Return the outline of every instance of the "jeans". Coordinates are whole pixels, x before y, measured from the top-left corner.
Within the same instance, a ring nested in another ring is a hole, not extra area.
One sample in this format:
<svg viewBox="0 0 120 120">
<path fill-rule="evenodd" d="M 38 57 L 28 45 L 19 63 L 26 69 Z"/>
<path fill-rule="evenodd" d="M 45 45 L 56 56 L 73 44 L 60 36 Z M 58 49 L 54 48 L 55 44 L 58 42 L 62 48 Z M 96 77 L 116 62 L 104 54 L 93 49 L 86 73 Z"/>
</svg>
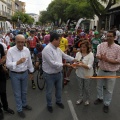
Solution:
<svg viewBox="0 0 120 120">
<path fill-rule="evenodd" d="M 13 91 L 15 98 L 17 109 L 18 112 L 21 112 L 22 111 L 22 107 L 27 105 L 27 98 L 26 100 L 27 90 L 28 76 L 28 71 L 24 72 L 23 74 L 19 74 L 11 72 L 10 73 L 11 82 Z"/>
<path fill-rule="evenodd" d="M 83 99 L 83 95 L 85 92 L 85 98 L 86 96 L 85 100 L 90 100 L 90 79 L 87 79 L 81 78 L 77 76 L 76 77 L 78 81 L 79 89 L 79 99 Z"/>
<path fill-rule="evenodd" d="M 57 103 L 61 103 L 61 99 L 62 89 L 62 72 L 61 72 L 54 74 L 48 74 L 44 72 L 43 71 L 43 76 L 46 82 L 46 94 L 47 106 L 52 106 L 52 92 L 55 85 L 55 93 L 56 101 Z"/>
<path fill-rule="evenodd" d="M 106 79 L 101 79 L 97 80 L 97 98 L 102 99 L 103 99 L 104 103 L 104 105 L 109 106 L 111 102 L 112 98 L 112 96 L 115 84 L 116 80 L 115 78 L 108 78 Z M 116 72 L 104 72 L 103 70 L 99 69 L 98 72 L 98 76 L 116 76 Z M 103 85 L 107 86 L 106 87 L 106 90 L 104 92 L 106 93 L 103 94 Z"/>
</svg>

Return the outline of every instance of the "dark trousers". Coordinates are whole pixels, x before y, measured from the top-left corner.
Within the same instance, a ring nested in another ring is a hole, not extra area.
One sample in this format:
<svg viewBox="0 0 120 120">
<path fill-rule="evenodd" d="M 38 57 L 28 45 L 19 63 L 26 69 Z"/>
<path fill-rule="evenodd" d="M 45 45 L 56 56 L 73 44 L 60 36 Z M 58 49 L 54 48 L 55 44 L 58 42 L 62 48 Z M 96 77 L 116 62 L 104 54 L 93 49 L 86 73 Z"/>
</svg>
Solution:
<svg viewBox="0 0 120 120">
<path fill-rule="evenodd" d="M 6 91 L 6 77 L 4 72 L 3 71 L 1 72 L 0 70 L 0 96 L 1 100 L 0 105 L 0 112 L 3 110 L 1 108 L 3 107 L 4 110 L 8 109 L 8 105 Z"/>
</svg>

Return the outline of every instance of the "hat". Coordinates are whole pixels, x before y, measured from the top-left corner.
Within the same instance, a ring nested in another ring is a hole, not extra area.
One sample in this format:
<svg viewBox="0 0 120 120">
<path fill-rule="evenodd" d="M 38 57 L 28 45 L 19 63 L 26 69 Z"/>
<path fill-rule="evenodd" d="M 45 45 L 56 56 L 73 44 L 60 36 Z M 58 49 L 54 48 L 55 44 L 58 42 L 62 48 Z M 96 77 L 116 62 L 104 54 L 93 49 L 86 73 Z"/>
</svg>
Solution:
<svg viewBox="0 0 120 120">
<path fill-rule="evenodd" d="M 98 35 L 99 33 L 100 32 L 96 31 L 95 30 L 94 35 Z"/>
</svg>

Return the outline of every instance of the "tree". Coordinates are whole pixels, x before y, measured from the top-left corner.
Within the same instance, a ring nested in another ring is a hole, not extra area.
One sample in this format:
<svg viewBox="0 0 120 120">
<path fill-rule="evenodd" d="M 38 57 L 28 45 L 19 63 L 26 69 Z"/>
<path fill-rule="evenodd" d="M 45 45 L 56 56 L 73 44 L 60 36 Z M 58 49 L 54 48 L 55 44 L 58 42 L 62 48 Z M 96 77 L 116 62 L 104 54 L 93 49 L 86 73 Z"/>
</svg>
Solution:
<svg viewBox="0 0 120 120">
<path fill-rule="evenodd" d="M 25 13 L 20 12 L 16 12 L 12 17 L 12 21 L 16 23 L 18 22 L 31 25 L 32 23 L 33 25 L 34 19 L 32 17 Z"/>
<path fill-rule="evenodd" d="M 42 12 L 40 17 L 40 21 L 45 22 L 49 21 L 48 20 L 55 23 L 56 20 L 58 22 L 61 18 L 61 23 L 63 22 L 67 22 L 68 19 L 74 20 L 78 21 L 77 20 L 83 17 L 89 18 L 93 18 L 94 14 L 93 10 L 90 5 L 91 4 L 88 4 L 87 0 L 56 0 L 52 1 L 49 5 L 47 9 L 47 11 Z"/>
<path fill-rule="evenodd" d="M 117 3 L 118 0 L 108 0 L 110 1 L 106 0 L 100 0 L 106 4 L 105 8 L 100 1 L 99 3 L 99 0 L 88 0 L 94 11 L 96 15 L 97 15 L 99 19 L 98 26 L 98 30 L 102 29 L 101 28 L 102 21 L 105 19 L 106 15 L 111 7 L 112 6 Z"/>
</svg>

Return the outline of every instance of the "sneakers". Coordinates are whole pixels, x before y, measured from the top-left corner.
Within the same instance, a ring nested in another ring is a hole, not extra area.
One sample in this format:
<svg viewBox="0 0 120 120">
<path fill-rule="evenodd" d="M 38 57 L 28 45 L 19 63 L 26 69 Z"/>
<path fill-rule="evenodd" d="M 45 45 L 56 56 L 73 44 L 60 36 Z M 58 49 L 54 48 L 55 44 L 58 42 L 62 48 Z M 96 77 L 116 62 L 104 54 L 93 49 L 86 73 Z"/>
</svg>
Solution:
<svg viewBox="0 0 120 120">
<path fill-rule="evenodd" d="M 64 78 L 64 80 L 67 80 L 65 81 L 70 82 L 70 80 L 68 77 Z"/>
<path fill-rule="evenodd" d="M 36 89 L 36 86 L 34 82 L 32 84 L 32 89 Z"/>
<path fill-rule="evenodd" d="M 12 109 L 8 108 L 9 109 L 4 109 L 5 112 L 12 114 L 14 114 L 14 111 Z"/>
<path fill-rule="evenodd" d="M 64 109 L 64 105 L 61 103 L 57 103 L 56 101 L 56 106 L 57 104 L 60 108 Z"/>
<path fill-rule="evenodd" d="M 53 112 L 53 110 L 52 106 L 47 106 L 47 110 L 51 113 Z"/>
<path fill-rule="evenodd" d="M 23 109 L 30 110 L 32 110 L 32 107 L 28 105 L 24 106 L 23 105 Z"/>
<path fill-rule="evenodd" d="M 106 114 L 107 113 L 109 112 L 109 106 L 104 105 L 103 110 Z"/>
<path fill-rule="evenodd" d="M 80 99 L 76 101 L 76 105 L 80 105 L 83 101 L 84 100 Z"/>
<path fill-rule="evenodd" d="M 18 112 L 19 117 L 24 118 L 25 118 L 25 114 L 22 110 L 21 112 Z"/>
<path fill-rule="evenodd" d="M 89 100 L 85 101 L 85 104 L 83 105 L 88 106 L 90 104 Z"/>
<path fill-rule="evenodd" d="M 103 103 L 103 100 L 98 98 L 98 99 L 95 100 L 94 104 L 97 105 Z"/>
</svg>

